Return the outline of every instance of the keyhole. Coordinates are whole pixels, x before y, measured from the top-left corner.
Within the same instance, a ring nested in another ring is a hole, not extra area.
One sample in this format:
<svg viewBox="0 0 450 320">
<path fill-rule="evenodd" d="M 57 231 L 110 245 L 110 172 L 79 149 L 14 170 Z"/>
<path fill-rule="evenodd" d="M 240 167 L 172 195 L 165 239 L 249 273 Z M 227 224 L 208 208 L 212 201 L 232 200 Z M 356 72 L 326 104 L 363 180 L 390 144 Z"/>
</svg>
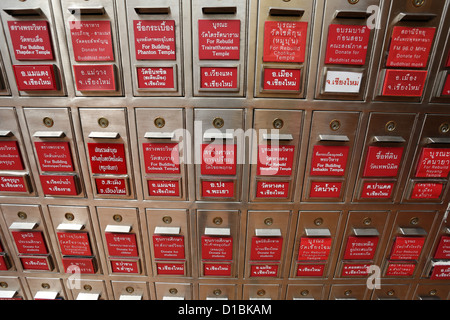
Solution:
<svg viewBox="0 0 450 320">
<path fill-rule="evenodd" d="M 391 132 L 395 131 L 396 127 L 396 123 L 393 121 L 389 121 L 388 123 L 387 121 L 385 128 L 387 132 Z"/>
<path fill-rule="evenodd" d="M 49 128 L 53 126 L 54 125 L 54 121 L 53 119 L 49 117 L 45 117 L 43 120 L 43 124 L 47 127 Z"/>
<path fill-rule="evenodd" d="M 154 121 L 154 125 L 158 128 L 163 128 L 165 126 L 165 122 L 164 118 L 160 117 L 157 117 Z"/>
<path fill-rule="evenodd" d="M 103 117 L 98 119 L 98 123 L 100 127 L 105 128 L 109 126 L 109 121 L 105 118 Z"/>
<path fill-rule="evenodd" d="M 330 126 L 331 130 L 336 131 L 340 129 L 341 125 L 340 121 L 338 120 L 333 120 L 330 122 Z"/>
<path fill-rule="evenodd" d="M 224 125 L 224 120 L 221 118 L 218 117 L 213 119 L 213 126 L 218 129 L 223 127 Z"/>
<path fill-rule="evenodd" d="M 284 121 L 281 119 L 278 118 L 274 120 L 273 123 L 273 127 L 276 129 L 281 129 L 284 125 Z"/>
</svg>

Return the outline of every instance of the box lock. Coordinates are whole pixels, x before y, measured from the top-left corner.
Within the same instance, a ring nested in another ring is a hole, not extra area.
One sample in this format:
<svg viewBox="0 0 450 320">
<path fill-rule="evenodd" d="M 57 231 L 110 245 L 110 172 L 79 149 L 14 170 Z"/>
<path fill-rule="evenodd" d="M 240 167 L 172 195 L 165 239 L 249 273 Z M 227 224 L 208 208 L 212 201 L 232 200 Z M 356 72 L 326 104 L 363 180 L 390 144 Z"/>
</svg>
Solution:
<svg viewBox="0 0 450 320">
<path fill-rule="evenodd" d="M 220 217 L 217 217 L 213 218 L 213 223 L 216 225 L 221 225 L 223 221 L 224 220 Z"/>
<path fill-rule="evenodd" d="M 98 119 L 98 123 L 101 128 L 107 128 L 109 125 L 109 120 L 103 117 L 102 117 Z"/>
<path fill-rule="evenodd" d="M 213 292 L 214 295 L 216 296 L 220 296 L 222 293 L 223 292 L 219 289 L 215 289 Z"/>
<path fill-rule="evenodd" d="M 420 7 L 424 5 L 426 1 L 424 0 L 414 0 L 412 1 L 414 6 L 416 7 Z"/>
<path fill-rule="evenodd" d="M 161 117 L 157 117 L 156 119 L 155 117 L 154 123 L 155 127 L 159 128 L 163 128 L 165 125 L 165 119 Z"/>
<path fill-rule="evenodd" d="M 0 287 L 3 288 L 8 288 L 8 284 L 5 282 L 0 282 Z"/>
<path fill-rule="evenodd" d="M 307 290 L 302 290 L 300 294 L 302 295 L 300 296 L 308 296 L 309 295 L 309 291 Z"/>
<path fill-rule="evenodd" d="M 260 296 L 264 296 L 266 293 L 267 292 L 263 289 L 261 289 L 257 291 L 257 295 Z"/>
<path fill-rule="evenodd" d="M 47 127 L 49 128 L 53 126 L 54 125 L 54 121 L 53 119 L 49 117 L 45 117 L 43 120 L 43 124 Z"/>
<path fill-rule="evenodd" d="M 352 294 L 352 290 L 346 290 L 344 293 L 345 296 L 350 296 Z"/>
<path fill-rule="evenodd" d="M 121 215 L 114 215 L 113 218 L 114 221 L 117 222 L 121 222 L 123 218 L 122 217 Z"/>
<path fill-rule="evenodd" d="M 396 127 L 396 123 L 394 121 L 390 121 L 386 123 L 385 128 L 387 132 L 391 132 L 395 131 Z"/>
<path fill-rule="evenodd" d="M 50 285 L 47 283 L 42 283 L 41 286 L 43 289 L 50 289 Z"/>
<path fill-rule="evenodd" d="M 410 224 L 413 225 L 417 225 L 419 223 L 419 219 L 418 217 L 414 217 L 410 220 Z"/>
<path fill-rule="evenodd" d="M 450 129 L 450 124 L 448 123 L 442 123 L 439 127 L 439 132 L 442 133 L 448 133 Z"/>
<path fill-rule="evenodd" d="M 267 218 L 265 219 L 264 220 L 264 224 L 268 226 L 272 225 L 273 223 L 273 218 Z"/>
<path fill-rule="evenodd" d="M 281 129 L 284 125 L 284 121 L 281 119 L 278 118 L 274 120 L 273 123 L 273 127 L 276 129 Z"/>
<path fill-rule="evenodd" d="M 389 296 L 394 296 L 395 295 L 395 291 L 394 290 L 390 290 L 385 293 Z"/>
<path fill-rule="evenodd" d="M 323 218 L 317 218 L 314 220 L 314 224 L 317 226 L 319 226 L 323 224 Z"/>
<path fill-rule="evenodd" d="M 172 222 L 172 218 L 169 216 L 164 216 L 162 219 L 162 221 L 166 224 L 170 224 Z"/>
<path fill-rule="evenodd" d="M 131 293 L 130 294 L 134 292 L 134 288 L 132 287 L 128 287 L 125 289 L 127 293 Z"/>
<path fill-rule="evenodd" d="M 170 288 L 169 291 L 170 294 L 174 295 L 178 293 L 178 290 L 175 288 Z"/>
<path fill-rule="evenodd" d="M 92 291 L 92 286 L 88 284 L 87 284 L 83 286 L 83 289 L 86 291 Z"/>
<path fill-rule="evenodd" d="M 27 214 L 24 212 L 18 212 L 17 216 L 21 219 L 24 220 L 28 219 L 27 218 Z"/>
<path fill-rule="evenodd" d="M 372 219 L 368 217 L 367 217 L 363 219 L 363 224 L 367 226 L 371 225 L 372 221 Z"/>
<path fill-rule="evenodd" d="M 437 290 L 434 289 L 430 291 L 429 294 L 429 295 L 434 296 L 437 294 Z"/>
<path fill-rule="evenodd" d="M 336 131 L 340 129 L 341 125 L 340 121 L 335 119 L 330 122 L 330 129 L 334 131 Z"/>
<path fill-rule="evenodd" d="M 358 0 L 348 0 L 349 3 L 353 5 L 358 3 L 360 1 Z"/>
<path fill-rule="evenodd" d="M 214 118 L 212 123 L 215 128 L 218 129 L 222 128 L 224 125 L 224 120 L 222 119 L 223 118 L 218 117 Z"/>
<path fill-rule="evenodd" d="M 69 221 L 73 221 L 74 219 L 74 215 L 71 213 L 66 213 L 65 215 L 65 219 Z"/>
</svg>

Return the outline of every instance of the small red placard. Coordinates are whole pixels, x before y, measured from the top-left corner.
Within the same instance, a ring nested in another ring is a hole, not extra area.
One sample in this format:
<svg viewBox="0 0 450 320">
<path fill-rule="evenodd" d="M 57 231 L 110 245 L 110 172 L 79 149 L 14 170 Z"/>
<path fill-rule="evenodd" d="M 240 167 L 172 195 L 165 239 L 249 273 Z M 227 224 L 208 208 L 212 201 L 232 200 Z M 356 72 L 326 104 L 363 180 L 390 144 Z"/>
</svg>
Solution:
<svg viewBox="0 0 450 320">
<path fill-rule="evenodd" d="M 230 198 L 234 197 L 234 188 L 235 182 L 233 181 L 202 181 L 202 197 L 228 198 Z"/>
<path fill-rule="evenodd" d="M 282 145 L 278 146 L 270 145 L 258 145 L 258 156 L 257 175 L 266 176 L 289 176 L 292 174 L 294 157 L 295 153 L 295 146 L 291 145 Z"/>
<path fill-rule="evenodd" d="M 183 263 L 156 263 L 157 273 L 159 275 L 185 275 L 185 264 Z"/>
<path fill-rule="evenodd" d="M 180 163 L 179 154 L 178 143 L 143 143 L 143 152 L 145 167 L 145 172 L 149 174 L 176 174 L 180 173 Z"/>
<path fill-rule="evenodd" d="M 204 263 L 203 266 L 203 275 L 206 276 L 231 276 L 231 264 L 227 263 L 222 263 L 218 264 L 212 263 Z"/>
<path fill-rule="evenodd" d="M 153 239 L 154 257 L 157 259 L 185 259 L 185 251 L 184 236 L 180 235 L 176 236 L 168 235 L 164 235 L 154 234 Z"/>
<path fill-rule="evenodd" d="M 202 255 L 202 259 L 207 260 L 232 260 L 233 256 L 233 241 L 232 237 L 208 236 L 204 235 L 201 237 Z"/>
<path fill-rule="evenodd" d="M 391 198 L 392 192 L 394 188 L 395 183 L 391 182 L 386 183 L 382 182 L 365 182 L 363 185 L 361 194 L 361 198 L 364 199 L 387 199 Z"/>
<path fill-rule="evenodd" d="M 449 259 L 450 261 L 450 236 L 442 236 L 439 243 L 435 253 L 434 255 L 434 259 Z"/>
<path fill-rule="evenodd" d="M 328 37 L 325 61 L 326 64 L 353 65 L 364 65 L 365 63 L 370 35 L 370 31 L 367 26 L 357 25 L 350 25 L 330 24 L 328 32 Z"/>
<path fill-rule="evenodd" d="M 114 61 L 114 55 L 112 41 L 111 22 L 106 20 L 102 20 L 100 21 L 69 21 L 69 26 L 72 40 L 73 52 L 75 61 Z"/>
<path fill-rule="evenodd" d="M 137 274 L 139 274 L 140 273 L 139 268 L 139 260 L 137 259 L 123 260 L 118 260 L 112 259 L 110 260 L 112 272 L 115 273 Z"/>
<path fill-rule="evenodd" d="M 133 233 L 110 233 L 105 233 L 105 238 L 107 243 L 109 255 L 111 256 L 134 257 L 138 257 L 138 252 L 137 248 L 136 235 Z"/>
<path fill-rule="evenodd" d="M 9 268 L 8 263 L 6 259 L 6 256 L 3 252 L 1 255 L 0 253 L 0 271 L 7 271 Z"/>
<path fill-rule="evenodd" d="M 82 274 L 93 274 L 96 272 L 94 264 L 94 258 L 90 257 L 91 258 L 69 257 L 63 257 L 62 260 L 63 265 L 66 273 L 73 273 L 73 271 L 69 269 L 70 267 L 75 266 L 79 268 L 79 272 Z"/>
<path fill-rule="evenodd" d="M 443 89 L 441 95 L 446 96 L 450 96 L 450 74 L 447 74 Z"/>
<path fill-rule="evenodd" d="M 75 176 L 71 175 L 62 176 L 48 175 L 40 175 L 40 179 L 44 194 L 49 196 L 56 195 L 60 195 L 75 196 L 79 194 L 75 180 Z"/>
<path fill-rule="evenodd" d="M 54 60 L 49 23 L 46 21 L 19 21 L 8 21 L 8 27 L 15 56 L 17 60 Z"/>
<path fill-rule="evenodd" d="M 268 68 L 264 68 L 263 83 L 263 90 L 288 91 L 300 92 L 301 76 L 301 69 L 288 69 Z"/>
<path fill-rule="evenodd" d="M 206 20 L 198 19 L 199 55 L 199 60 L 240 60 L 240 28 L 241 20 Z"/>
<path fill-rule="evenodd" d="M 238 89 L 238 67 L 200 67 L 200 87 L 203 89 Z"/>
<path fill-rule="evenodd" d="M 322 277 L 324 273 L 325 265 L 323 264 L 312 265 L 306 264 L 299 264 L 298 266 L 297 264 L 297 269 L 296 276 L 299 277 Z"/>
<path fill-rule="evenodd" d="M 416 97 L 421 97 L 423 92 L 424 87 L 427 76 L 427 70 L 386 70 L 382 94 L 384 96 Z"/>
<path fill-rule="evenodd" d="M 128 195 L 127 183 L 128 185 L 127 179 L 107 178 L 97 178 L 95 179 L 97 194 L 102 195 L 114 195 L 121 196 Z"/>
<path fill-rule="evenodd" d="M 13 67 L 16 81 L 19 91 L 39 91 L 41 90 L 46 91 L 57 90 L 57 86 L 55 76 L 55 72 L 54 65 L 14 65 Z"/>
<path fill-rule="evenodd" d="M 22 266 L 24 270 L 38 270 L 51 271 L 52 269 L 49 259 L 49 257 L 45 256 L 46 257 L 42 257 L 36 256 L 38 257 L 30 256 L 19 256 Z"/>
<path fill-rule="evenodd" d="M 93 174 L 126 174 L 127 170 L 125 152 L 125 148 L 123 144 L 117 143 L 88 143 L 89 154 L 89 158 L 91 166 L 91 170 Z"/>
<path fill-rule="evenodd" d="M 369 145 L 363 177 L 395 177 L 397 176 L 401 161 L 404 148 L 402 147 L 381 147 L 370 146 Z"/>
<path fill-rule="evenodd" d="M 423 148 L 419 159 L 416 173 L 416 177 L 433 178 L 447 178 L 450 171 L 450 148 Z"/>
<path fill-rule="evenodd" d="M 311 168 L 310 175 L 315 176 L 344 176 L 345 174 L 349 150 L 349 146 L 328 146 L 316 145 L 313 149 L 312 163 Z"/>
<path fill-rule="evenodd" d="M 13 192 L 28 193 L 27 186 L 27 184 L 25 180 L 25 177 L 21 176 L 0 176 L 0 192 Z"/>
<path fill-rule="evenodd" d="M 277 277 L 278 273 L 279 265 L 256 265 L 252 264 L 250 268 L 250 276 L 253 277 Z"/>
<path fill-rule="evenodd" d="M 394 263 L 390 262 L 387 269 L 386 274 L 386 276 L 395 277 L 409 277 L 413 276 L 416 264 L 412 263 Z"/>
<path fill-rule="evenodd" d="M 253 236 L 251 244 L 251 251 L 250 260 L 256 260 L 271 261 L 280 260 L 282 251 L 283 239 L 282 237 L 263 237 Z"/>
<path fill-rule="evenodd" d="M 87 232 L 57 232 L 57 235 L 62 255 L 81 256 L 91 256 L 92 252 L 91 247 L 89 241 L 89 236 Z"/>
<path fill-rule="evenodd" d="M 391 260 L 417 260 L 421 253 L 423 246 L 425 242 L 425 237 L 397 237 L 395 240 L 390 257 Z"/>
<path fill-rule="evenodd" d="M 39 163 L 42 171 L 65 172 L 75 171 L 74 170 L 70 148 L 69 142 L 34 142 Z"/>
<path fill-rule="evenodd" d="M 140 89 L 175 89 L 174 72 L 174 67 L 137 67 L 138 87 Z"/>
<path fill-rule="evenodd" d="M 298 256 L 297 261 L 323 261 L 328 259 L 331 249 L 332 239 L 328 237 L 302 237 L 300 240 Z"/>
<path fill-rule="evenodd" d="M 0 170 L 24 170 L 24 167 L 19 148 L 17 141 L 0 141 Z"/>
<path fill-rule="evenodd" d="M 446 264 L 447 265 L 437 265 L 433 267 L 433 270 L 430 279 L 433 280 L 449 280 L 450 278 L 450 265 Z"/>
<path fill-rule="evenodd" d="M 47 254 L 48 252 L 46 244 L 44 238 L 42 231 L 11 231 L 12 235 L 14 239 L 17 249 L 18 254 Z"/>
<path fill-rule="evenodd" d="M 388 58 L 386 63 L 387 67 L 412 68 L 426 68 L 429 55 L 432 46 L 436 28 L 432 27 L 420 27 L 422 28 L 413 27 L 395 26 L 393 29 Z"/>
<path fill-rule="evenodd" d="M 202 144 L 202 152 L 201 175 L 236 175 L 236 156 L 237 148 L 236 144 L 218 144 L 213 143 L 209 144 Z"/>
<path fill-rule="evenodd" d="M 307 36 L 308 22 L 279 21 L 266 21 L 264 25 L 264 41 L 263 62 L 278 62 L 301 63 L 305 62 L 305 55 Z"/>
<path fill-rule="evenodd" d="M 370 236 L 366 237 L 362 236 L 349 236 L 348 239 L 343 259 L 346 260 L 373 260 L 376 250 L 379 238 L 375 236 Z"/>
<path fill-rule="evenodd" d="M 136 59 L 139 60 L 176 60 L 175 31 L 175 20 L 133 20 L 134 30 L 134 35 Z"/>
<path fill-rule="evenodd" d="M 309 198 L 339 198 L 341 193 L 342 183 L 343 182 L 312 182 L 311 185 Z"/>
<path fill-rule="evenodd" d="M 177 180 L 147 180 L 149 192 L 149 196 L 162 197 L 180 197 L 180 187 L 179 183 L 181 183 Z"/>
<path fill-rule="evenodd" d="M 78 91 L 116 91 L 115 70 L 113 65 L 74 65 L 73 67 L 76 87 Z"/>
<path fill-rule="evenodd" d="M 416 183 L 412 191 L 411 195 L 411 199 L 439 199 L 441 196 L 444 187 L 442 183 Z"/>
<path fill-rule="evenodd" d="M 363 277 L 368 276 L 368 269 L 370 266 L 370 264 L 343 264 L 343 266 L 341 276 L 344 277 Z"/>
<path fill-rule="evenodd" d="M 259 198 L 287 198 L 289 193 L 289 182 L 277 181 L 258 181 L 257 184 L 256 197 Z"/>
</svg>

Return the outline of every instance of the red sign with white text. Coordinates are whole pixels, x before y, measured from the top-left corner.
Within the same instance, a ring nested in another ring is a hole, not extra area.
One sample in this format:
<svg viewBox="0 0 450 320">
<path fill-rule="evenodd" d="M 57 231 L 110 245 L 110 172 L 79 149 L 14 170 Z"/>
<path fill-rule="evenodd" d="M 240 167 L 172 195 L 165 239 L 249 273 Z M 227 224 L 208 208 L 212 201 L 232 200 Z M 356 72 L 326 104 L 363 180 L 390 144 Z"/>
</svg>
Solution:
<svg viewBox="0 0 450 320">
<path fill-rule="evenodd" d="M 92 252 L 89 241 L 89 236 L 87 232 L 57 232 L 57 235 L 62 255 L 83 256 L 91 256 Z"/>
<path fill-rule="evenodd" d="M 50 175 L 40 175 L 40 179 L 44 194 L 47 195 L 63 195 L 74 196 L 79 194 L 75 180 L 75 176 L 71 175 L 60 176 Z"/>
<path fill-rule="evenodd" d="M 277 277 L 279 265 L 256 265 L 252 264 L 250 268 L 250 276 L 253 277 Z"/>
<path fill-rule="evenodd" d="M 349 236 L 347 242 L 343 259 L 346 260 L 373 260 L 376 250 L 379 238 L 375 236 Z"/>
<path fill-rule="evenodd" d="M 412 263 L 396 263 L 390 262 L 387 269 L 386 274 L 386 276 L 397 277 L 409 277 L 413 276 L 416 264 Z"/>
<path fill-rule="evenodd" d="M 0 141 L 0 170 L 24 170 L 24 166 L 17 141 Z"/>
<path fill-rule="evenodd" d="M 445 264 L 443 265 L 435 265 L 433 268 L 432 275 L 431 273 L 430 279 L 433 280 L 449 280 L 450 278 L 450 266 L 449 264 Z"/>
<path fill-rule="evenodd" d="M 201 175 L 236 175 L 236 156 L 237 148 L 236 144 L 216 144 L 213 143 L 209 144 L 201 144 L 202 152 Z"/>
<path fill-rule="evenodd" d="M 234 197 L 235 190 L 234 189 L 235 182 L 233 181 L 204 181 L 206 180 L 202 181 L 202 197 L 210 197 L 225 198 L 229 198 Z"/>
<path fill-rule="evenodd" d="M 57 85 L 55 77 L 55 72 L 54 65 L 13 65 L 14 72 L 17 85 L 20 91 L 39 91 L 41 90 L 46 91 L 57 90 Z"/>
<path fill-rule="evenodd" d="M 28 192 L 27 187 L 27 183 L 24 176 L 0 176 L 0 192 Z"/>
<path fill-rule="evenodd" d="M 110 260 L 112 272 L 115 273 L 137 274 L 140 272 L 139 269 L 139 263 L 138 259 L 135 259 L 121 260 L 112 259 Z"/>
<path fill-rule="evenodd" d="M 298 256 L 297 261 L 320 261 L 327 260 L 329 256 L 331 249 L 332 239 L 328 237 L 302 237 L 300 240 Z"/>
<path fill-rule="evenodd" d="M 264 41 L 263 62 L 278 62 L 301 63 L 305 61 L 305 53 L 307 38 L 307 34 L 308 22 L 278 21 L 266 21 L 264 25 Z"/>
<path fill-rule="evenodd" d="M 232 260 L 233 256 L 233 241 L 232 237 L 208 236 L 204 235 L 201 237 L 202 245 L 202 259 L 207 260 Z"/>
<path fill-rule="evenodd" d="M 287 198 L 289 194 L 289 182 L 279 181 L 257 181 L 257 185 L 256 196 L 258 198 Z"/>
<path fill-rule="evenodd" d="M 102 195 L 117 195 L 119 196 L 124 195 L 128 195 L 128 191 L 127 186 L 128 182 L 127 179 L 113 178 L 95 178 L 95 182 L 96 186 L 97 194 Z"/>
<path fill-rule="evenodd" d="M 157 273 L 159 275 L 185 275 L 185 264 L 183 263 L 156 263 Z"/>
<path fill-rule="evenodd" d="M 74 65 L 73 67 L 76 87 L 78 91 L 115 91 L 116 89 L 115 72 L 114 65 L 110 64 L 111 65 Z"/>
<path fill-rule="evenodd" d="M 105 236 L 108 248 L 109 255 L 111 256 L 134 257 L 138 257 L 137 244 L 136 239 L 136 235 L 133 233 L 112 233 L 106 232 Z"/>
<path fill-rule="evenodd" d="M 180 197 L 180 187 L 179 183 L 181 183 L 177 180 L 147 180 L 149 192 L 149 196 L 166 197 Z"/>
<path fill-rule="evenodd" d="M 325 63 L 328 64 L 353 65 L 364 65 L 365 63 L 370 35 L 370 31 L 367 26 L 351 25 L 331 24 L 328 30 L 327 51 L 326 49 Z"/>
<path fill-rule="evenodd" d="M 450 74 L 447 74 L 443 89 L 441 95 L 446 96 L 450 96 Z"/>
<path fill-rule="evenodd" d="M 439 199 L 442 193 L 444 185 L 441 183 L 416 183 L 412 191 L 411 195 L 411 199 Z"/>
<path fill-rule="evenodd" d="M 363 176 L 366 177 L 395 177 L 397 176 L 401 161 L 404 147 L 381 147 L 369 146 Z"/>
<path fill-rule="evenodd" d="M 22 266 L 24 270 L 36 270 L 51 271 L 51 267 L 49 259 L 49 257 L 31 256 L 19 256 Z"/>
<path fill-rule="evenodd" d="M 288 69 L 268 68 L 264 68 L 263 81 L 263 90 L 288 91 L 292 91 L 296 92 L 300 91 L 301 77 L 301 69 Z"/>
<path fill-rule="evenodd" d="M 200 87 L 204 89 L 238 89 L 238 71 L 237 67 L 200 67 Z"/>
<path fill-rule="evenodd" d="M 299 264 L 298 266 L 297 264 L 297 269 L 296 276 L 299 277 L 322 277 L 324 273 L 325 265 L 323 264 L 316 264 L 312 265 L 308 264 Z"/>
<path fill-rule="evenodd" d="M 418 167 L 416 173 L 416 177 L 437 178 L 447 178 L 450 171 L 450 148 L 423 148 L 418 163 Z"/>
<path fill-rule="evenodd" d="M 180 163 L 178 147 L 178 143 L 143 143 L 143 154 L 145 166 L 145 172 L 149 174 L 176 174 L 180 173 Z"/>
<path fill-rule="evenodd" d="M 171 235 L 166 235 L 154 234 L 153 239 L 154 257 L 157 259 L 185 259 L 185 251 L 184 236 L 180 235 L 175 236 Z"/>
<path fill-rule="evenodd" d="M 116 143 L 88 143 L 89 157 L 90 162 L 91 166 L 91 170 L 93 174 L 126 174 L 127 170 L 124 144 Z"/>
<path fill-rule="evenodd" d="M 176 60 L 175 35 L 175 20 L 133 20 L 134 28 L 134 35 L 136 58 L 138 60 Z"/>
<path fill-rule="evenodd" d="M 264 260 L 269 261 L 280 260 L 281 258 L 283 239 L 282 237 L 263 237 L 253 236 L 251 244 L 251 253 L 250 260 Z"/>
<path fill-rule="evenodd" d="M 390 257 L 390 259 L 395 260 L 417 260 L 421 253 L 423 246 L 425 242 L 425 237 L 397 237 L 395 240 Z"/>
<path fill-rule="evenodd" d="M 294 157 L 295 153 L 295 146 L 291 145 L 281 145 L 277 146 L 271 145 L 258 145 L 258 156 L 257 175 L 264 176 L 289 176 L 292 174 Z"/>
<path fill-rule="evenodd" d="M 70 270 L 67 269 L 70 267 L 75 266 L 79 267 L 80 273 L 83 274 L 94 274 L 95 272 L 94 258 L 90 257 L 91 258 L 82 257 L 84 258 L 78 257 L 63 257 L 62 260 L 63 265 L 66 273 L 74 273 Z"/>
<path fill-rule="evenodd" d="M 69 142 L 38 142 L 34 142 L 39 163 L 42 171 L 65 172 L 75 171 L 74 170 L 70 148 Z"/>
<path fill-rule="evenodd" d="M 0 271 L 7 271 L 9 269 L 9 265 L 6 259 L 6 256 L 3 252 L 1 255 L 0 253 Z"/>
<path fill-rule="evenodd" d="M 241 20 L 208 20 L 198 19 L 199 57 L 200 60 L 239 60 L 240 56 L 240 28 Z"/>
<path fill-rule="evenodd" d="M 46 21 L 8 21 L 8 27 L 10 34 L 16 60 L 54 60 L 49 23 Z"/>
<path fill-rule="evenodd" d="M 450 261 L 450 236 L 442 236 L 439 243 L 435 253 L 434 255 L 434 259 L 449 259 Z"/>
<path fill-rule="evenodd" d="M 175 89 L 174 72 L 174 67 L 137 67 L 138 87 L 140 89 Z"/>
<path fill-rule="evenodd" d="M 114 55 L 112 41 L 111 22 L 107 20 L 102 20 L 100 21 L 69 21 L 69 24 L 75 61 L 81 62 L 92 61 L 114 61 Z"/>
<path fill-rule="evenodd" d="M 341 193 L 342 183 L 343 182 L 312 182 L 311 185 L 310 193 L 309 197 L 312 198 L 339 198 Z"/>
<path fill-rule="evenodd" d="M 48 252 L 45 242 L 43 234 L 41 231 L 11 231 L 13 237 L 19 254 L 47 254 Z"/>
<path fill-rule="evenodd" d="M 427 70 L 386 70 L 383 87 L 382 94 L 384 96 L 391 96 L 414 97 L 421 97 L 423 92 L 424 87 L 427 76 Z"/>
<path fill-rule="evenodd" d="M 388 182 L 389 183 L 379 182 L 365 182 L 362 189 L 361 196 L 362 199 L 387 199 L 391 198 L 392 192 L 394 187 L 394 183 Z"/>
<path fill-rule="evenodd" d="M 346 168 L 349 149 L 349 146 L 328 146 L 316 145 L 313 149 L 312 161 L 310 175 L 315 176 L 344 176 Z"/>
<path fill-rule="evenodd" d="M 231 264 L 227 263 L 204 263 L 203 266 L 203 272 L 204 276 L 231 276 Z"/>
<path fill-rule="evenodd" d="M 386 67 L 413 68 L 426 68 L 428 59 L 432 45 L 436 28 L 432 27 L 421 27 L 419 28 L 415 27 L 395 26 L 393 30 Z"/>
<path fill-rule="evenodd" d="M 341 277 L 363 277 L 368 276 L 368 269 L 370 266 L 370 264 L 349 264 L 345 263 L 343 265 Z"/>
</svg>

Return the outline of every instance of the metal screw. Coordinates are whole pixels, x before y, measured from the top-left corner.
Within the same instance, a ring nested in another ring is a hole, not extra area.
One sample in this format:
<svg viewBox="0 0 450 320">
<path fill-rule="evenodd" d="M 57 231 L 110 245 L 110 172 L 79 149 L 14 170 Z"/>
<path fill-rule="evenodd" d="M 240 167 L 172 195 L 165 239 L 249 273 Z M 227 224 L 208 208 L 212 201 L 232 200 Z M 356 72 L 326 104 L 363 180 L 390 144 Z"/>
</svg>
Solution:
<svg viewBox="0 0 450 320">
<path fill-rule="evenodd" d="M 100 127 L 105 128 L 109 126 L 109 120 L 103 117 L 102 117 L 98 119 L 98 123 Z"/>
<path fill-rule="evenodd" d="M 43 120 L 43 124 L 47 127 L 49 128 L 53 126 L 54 124 L 54 123 L 53 119 L 49 117 L 45 117 Z"/>
<path fill-rule="evenodd" d="M 169 216 L 164 216 L 162 219 L 162 221 L 166 224 L 170 224 L 172 222 L 172 218 Z"/>
<path fill-rule="evenodd" d="M 281 119 L 278 118 L 274 120 L 273 123 L 273 127 L 276 129 L 281 129 L 284 125 L 284 121 Z"/>
<path fill-rule="evenodd" d="M 367 217 L 363 219 L 363 224 L 367 226 L 371 224 L 372 222 L 371 218 Z"/>
<path fill-rule="evenodd" d="M 323 220 L 322 218 L 318 218 L 314 220 L 314 224 L 317 226 L 319 226 L 323 224 Z"/>
<path fill-rule="evenodd" d="M 133 293 L 134 292 L 134 288 L 132 287 L 128 287 L 125 289 L 127 293 Z"/>
<path fill-rule="evenodd" d="M 218 129 L 223 127 L 224 125 L 224 120 L 222 118 L 218 117 L 216 118 L 214 118 L 212 123 L 214 127 Z"/>
<path fill-rule="evenodd" d="M 340 121 L 335 119 L 330 122 L 330 126 L 331 130 L 336 131 L 340 129 L 341 125 Z"/>
<path fill-rule="evenodd" d="M 219 289 L 215 289 L 213 292 L 214 295 L 217 296 L 221 295 L 222 293 L 223 292 Z"/>
<path fill-rule="evenodd" d="M 395 131 L 396 127 L 396 123 L 394 121 L 390 121 L 386 123 L 385 127 L 386 131 L 391 132 Z"/>
<path fill-rule="evenodd" d="M 213 218 L 213 223 L 216 225 L 221 225 L 223 221 L 224 220 L 220 217 L 217 217 Z"/>
<path fill-rule="evenodd" d="M 447 123 L 442 123 L 439 127 L 439 132 L 441 133 L 445 133 L 449 132 L 450 128 L 450 125 Z"/>
<path fill-rule="evenodd" d="M 266 293 L 267 292 L 263 289 L 261 289 L 257 291 L 257 295 L 260 296 L 264 296 Z"/>
<path fill-rule="evenodd" d="M 413 0 L 413 5 L 416 7 L 420 7 L 424 5 L 425 4 L 425 0 Z"/>
<path fill-rule="evenodd" d="M 73 221 L 74 219 L 74 215 L 71 213 L 66 213 L 65 215 L 65 219 L 69 221 Z"/>
<path fill-rule="evenodd" d="M 23 220 L 27 219 L 27 214 L 24 212 L 18 212 L 18 214 L 17 214 L 19 218 Z"/>
<path fill-rule="evenodd" d="M 41 286 L 43 289 L 50 289 L 50 285 L 47 283 L 42 283 Z"/>
<path fill-rule="evenodd" d="M 154 125 L 158 128 L 163 128 L 165 125 L 165 119 L 161 117 L 157 117 L 154 121 Z"/>
<path fill-rule="evenodd" d="M 417 225 L 419 222 L 419 218 L 417 217 L 415 217 L 410 220 L 410 224 L 415 225 Z"/>
<path fill-rule="evenodd" d="M 120 215 L 114 215 L 113 218 L 114 221 L 117 222 L 121 222 L 122 220 L 122 216 Z"/>
<path fill-rule="evenodd" d="M 272 225 L 273 223 L 273 218 L 267 218 L 264 220 L 264 224 L 268 226 Z"/>
<path fill-rule="evenodd" d="M 178 290 L 175 288 L 170 288 L 169 291 L 170 294 L 174 295 L 178 293 Z"/>
<path fill-rule="evenodd" d="M 307 290 L 302 290 L 300 294 L 303 296 L 305 296 L 309 295 L 309 291 Z"/>
<path fill-rule="evenodd" d="M 83 289 L 86 291 L 91 291 L 92 290 L 92 286 L 88 284 L 87 284 L 83 286 Z"/>
</svg>

